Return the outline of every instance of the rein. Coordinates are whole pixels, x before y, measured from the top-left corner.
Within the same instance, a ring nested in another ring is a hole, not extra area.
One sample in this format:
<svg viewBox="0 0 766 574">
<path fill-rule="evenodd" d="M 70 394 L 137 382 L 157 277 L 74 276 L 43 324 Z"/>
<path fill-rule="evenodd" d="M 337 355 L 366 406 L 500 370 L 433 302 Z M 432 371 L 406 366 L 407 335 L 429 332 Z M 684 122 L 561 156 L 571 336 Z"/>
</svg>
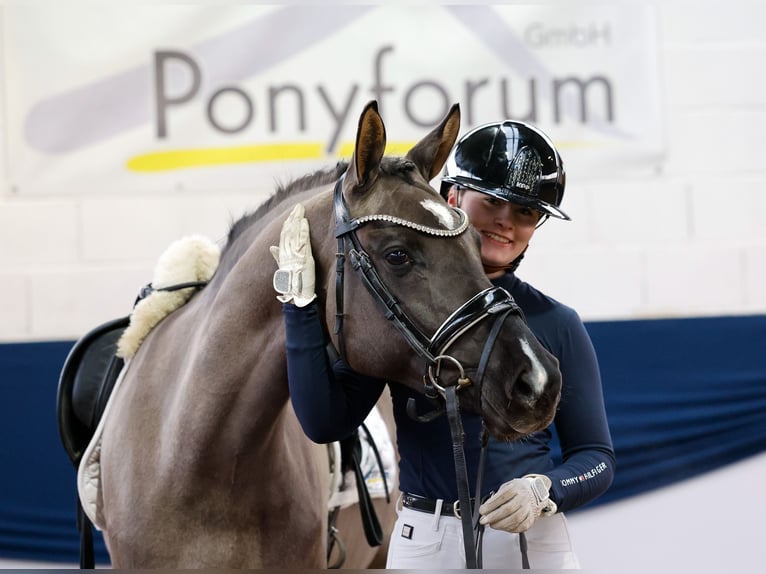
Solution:
<svg viewBox="0 0 766 574">
<path fill-rule="evenodd" d="M 493 317 L 494 323 L 484 348 L 477 372 L 476 383 L 480 390 L 491 350 L 507 317 L 511 314 L 517 314 L 523 318 L 523 314 L 511 295 L 501 287 L 490 287 L 476 294 L 446 318 L 431 337 L 424 334 L 406 314 L 397 299 L 386 286 L 358 238 L 356 230 L 369 222 L 382 221 L 410 228 L 425 234 L 442 237 L 457 237 L 469 227 L 468 217 L 461 209 L 453 208 L 460 218 L 457 226 L 452 229 L 437 229 L 414 223 L 392 215 L 380 214 L 351 218 L 342 190 L 344 176 L 340 177 L 334 188 L 334 211 L 338 246 L 336 254 L 336 316 L 334 332 L 338 339 L 340 356 L 345 358 L 345 347 L 342 332 L 344 310 L 343 291 L 346 254 L 366 288 L 382 308 L 384 315 L 400 333 L 412 349 L 426 361 L 426 371 L 423 378 L 426 397 L 434 401 L 440 394 L 446 403 L 431 414 L 417 416 L 413 399 L 406 405 L 409 416 L 423 422 L 430 420 L 446 412 L 450 425 L 459 498 L 456 504 L 468 512 L 458 513 L 462 524 L 467 568 L 481 568 L 481 544 L 483 528 L 479 524 L 478 508 L 481 501 L 481 484 L 487 441 L 484 433 L 476 490 L 475 507 L 471 506 L 464 450 L 464 434 L 460 415 L 457 391 L 474 383 L 465 375 L 462 365 L 446 352 L 457 339 L 486 318 Z M 452 386 L 438 383 L 441 364 L 444 360 L 455 364 L 460 375 Z"/>
</svg>

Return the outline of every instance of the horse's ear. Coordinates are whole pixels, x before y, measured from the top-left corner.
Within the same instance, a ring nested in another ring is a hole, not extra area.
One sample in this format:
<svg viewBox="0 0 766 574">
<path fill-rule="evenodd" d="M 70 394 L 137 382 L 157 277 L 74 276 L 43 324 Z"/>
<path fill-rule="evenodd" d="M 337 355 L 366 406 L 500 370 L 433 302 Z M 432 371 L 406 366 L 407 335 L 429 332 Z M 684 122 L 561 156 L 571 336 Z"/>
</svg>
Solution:
<svg viewBox="0 0 766 574">
<path fill-rule="evenodd" d="M 428 134 L 422 139 L 407 153 L 406 157 L 414 162 L 426 180 L 430 181 L 440 173 L 458 136 L 460 125 L 460 113 L 459 104 L 453 104 L 445 118 Z"/>
<path fill-rule="evenodd" d="M 354 178 L 356 187 L 366 187 L 374 181 L 377 175 L 381 161 L 385 151 L 386 143 L 386 133 L 384 124 L 378 110 L 377 102 L 373 99 L 365 106 L 359 120 L 354 151 L 349 168 L 350 175 Z"/>
</svg>

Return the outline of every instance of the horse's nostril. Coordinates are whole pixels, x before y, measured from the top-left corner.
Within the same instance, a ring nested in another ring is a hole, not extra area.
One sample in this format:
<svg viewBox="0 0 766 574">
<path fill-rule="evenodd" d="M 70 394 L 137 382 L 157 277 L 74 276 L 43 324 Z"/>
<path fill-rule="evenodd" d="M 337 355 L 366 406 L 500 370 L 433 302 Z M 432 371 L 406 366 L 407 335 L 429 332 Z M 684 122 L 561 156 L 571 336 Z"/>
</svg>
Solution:
<svg viewBox="0 0 766 574">
<path fill-rule="evenodd" d="M 522 377 L 517 380 L 512 391 L 512 395 L 513 399 L 527 402 L 531 402 L 535 400 L 536 396 L 532 386 Z"/>
</svg>

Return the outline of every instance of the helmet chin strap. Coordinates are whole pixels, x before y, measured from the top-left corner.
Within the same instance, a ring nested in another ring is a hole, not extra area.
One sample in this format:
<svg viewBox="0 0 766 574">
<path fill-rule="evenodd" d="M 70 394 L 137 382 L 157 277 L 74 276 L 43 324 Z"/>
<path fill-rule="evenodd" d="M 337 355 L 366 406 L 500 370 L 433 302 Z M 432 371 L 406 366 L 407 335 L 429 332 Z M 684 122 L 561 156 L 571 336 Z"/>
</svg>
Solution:
<svg viewBox="0 0 766 574">
<path fill-rule="evenodd" d="M 529 246 L 528 244 L 520 255 L 516 257 L 513 261 L 506 265 L 500 266 L 494 266 L 483 263 L 483 267 L 486 274 L 494 273 L 500 271 L 508 271 L 515 272 L 524 257 L 525 253 Z"/>
</svg>

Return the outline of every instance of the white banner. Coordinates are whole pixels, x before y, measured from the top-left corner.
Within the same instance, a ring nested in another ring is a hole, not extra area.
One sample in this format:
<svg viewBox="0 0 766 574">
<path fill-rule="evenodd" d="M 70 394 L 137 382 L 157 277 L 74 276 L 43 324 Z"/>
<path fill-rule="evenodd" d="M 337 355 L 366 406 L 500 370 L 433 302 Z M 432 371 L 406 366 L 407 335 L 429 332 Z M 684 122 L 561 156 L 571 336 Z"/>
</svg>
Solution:
<svg viewBox="0 0 766 574">
<path fill-rule="evenodd" d="M 19 194 L 56 194 L 250 190 L 350 157 L 358 117 L 366 101 L 376 99 L 387 127 L 390 153 L 402 153 L 442 118 L 453 101 L 461 104 L 463 132 L 482 123 L 508 118 L 532 122 L 547 132 L 559 147 L 568 168 L 596 175 L 603 170 L 652 164 L 663 152 L 656 11 L 646 5 L 497 5 L 419 5 L 220 6 L 176 5 L 119 7 L 61 3 L 35 8 L 13 6 L 3 9 L 9 184 Z"/>
</svg>

